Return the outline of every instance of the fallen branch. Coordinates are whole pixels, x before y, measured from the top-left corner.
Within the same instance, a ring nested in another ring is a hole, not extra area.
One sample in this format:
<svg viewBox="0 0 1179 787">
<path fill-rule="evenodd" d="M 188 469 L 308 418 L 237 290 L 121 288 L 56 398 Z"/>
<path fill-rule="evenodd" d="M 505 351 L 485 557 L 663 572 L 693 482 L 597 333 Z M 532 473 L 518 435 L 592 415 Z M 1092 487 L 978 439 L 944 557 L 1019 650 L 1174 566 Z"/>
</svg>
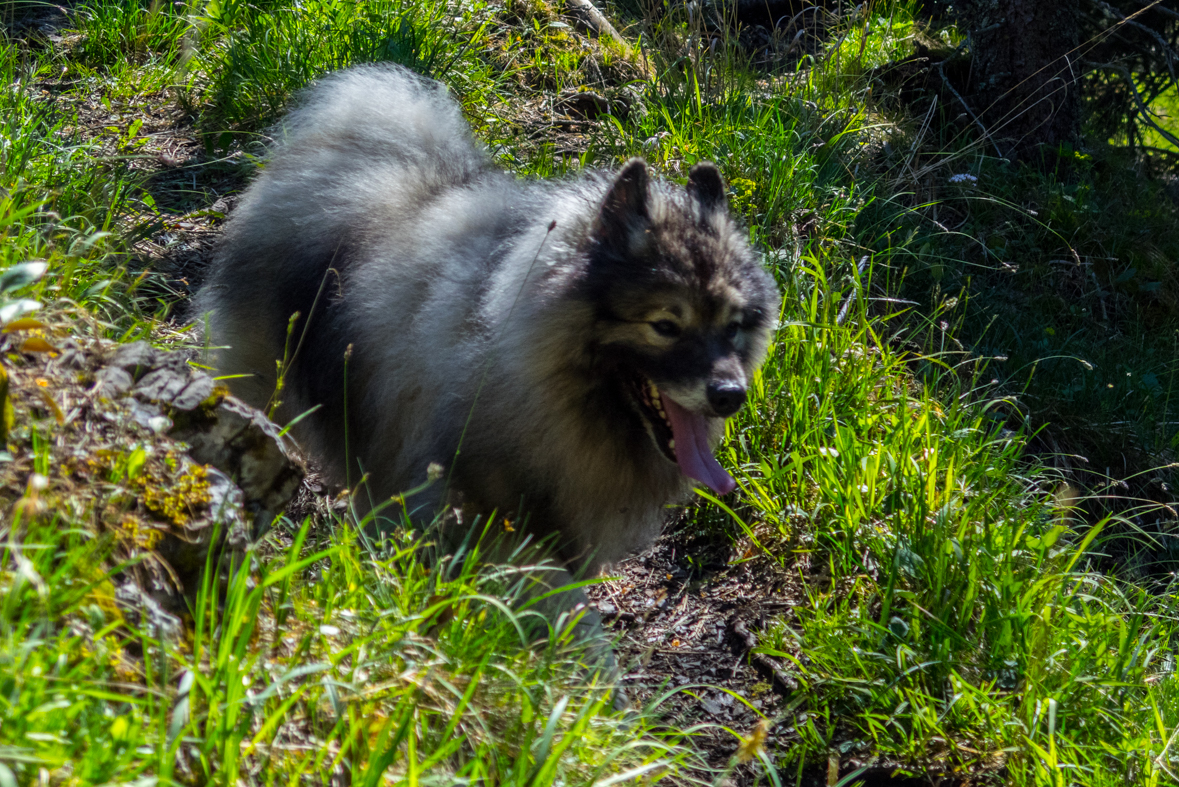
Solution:
<svg viewBox="0 0 1179 787">
<path fill-rule="evenodd" d="M 769 673 L 785 692 L 792 692 L 798 689 L 798 684 L 794 677 L 784 670 L 781 665 L 765 654 L 754 652 L 758 645 L 758 638 L 741 620 L 734 618 L 730 623 L 731 629 L 741 640 L 752 663 Z"/>
<path fill-rule="evenodd" d="M 567 0 L 568 10 L 573 16 L 592 32 L 598 36 L 607 35 L 618 43 L 625 45 L 626 42 L 601 11 L 596 8 L 590 0 Z"/>
</svg>

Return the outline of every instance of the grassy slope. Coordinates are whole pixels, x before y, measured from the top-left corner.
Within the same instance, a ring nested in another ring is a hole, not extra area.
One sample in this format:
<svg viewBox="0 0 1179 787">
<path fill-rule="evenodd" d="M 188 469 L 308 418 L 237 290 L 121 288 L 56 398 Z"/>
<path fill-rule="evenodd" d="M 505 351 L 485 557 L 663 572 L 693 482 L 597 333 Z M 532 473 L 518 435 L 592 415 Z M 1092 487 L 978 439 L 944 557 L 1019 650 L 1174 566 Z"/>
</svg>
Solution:
<svg viewBox="0 0 1179 787">
<path fill-rule="evenodd" d="M 138 110 L 176 101 L 192 114 L 211 154 L 247 152 L 294 91 L 321 72 L 374 58 L 408 63 L 451 84 L 482 137 L 519 173 L 544 175 L 641 154 L 674 177 L 700 159 L 721 161 L 732 195 L 787 293 L 783 327 L 748 412 L 734 422 L 723 457 L 743 486 L 728 510 L 705 503 L 696 513 L 698 527 L 742 524 L 786 567 L 823 567 L 805 606 L 771 625 L 762 646 L 793 664 L 801 685 L 788 716 L 768 721 L 798 730 L 799 744 L 761 752 L 763 771 L 784 779 L 798 764 L 861 747 L 914 765 L 979 771 L 1005 764 L 1010 784 L 1160 784 L 1176 769 L 1170 738 L 1179 725 L 1172 599 L 1082 571 L 1086 547 L 1053 477 L 1024 458 L 1025 434 L 1009 431 L 1011 404 L 985 399 L 994 370 L 981 361 L 965 367 L 939 321 L 953 322 L 956 305 L 943 295 L 923 315 L 878 297 L 879 283 L 910 267 L 939 284 L 938 271 L 971 261 L 960 235 L 912 232 L 922 200 L 880 160 L 879 151 L 912 143 L 911 125 L 871 113 L 862 71 L 908 50 L 909 8 L 855 23 L 841 45 L 781 79 L 751 75 L 682 20 L 652 21 L 635 51 L 590 43 L 539 2 L 448 7 L 435 2 L 313 0 L 269 14 L 236 1 L 152 12 L 129 0 L 95 0 L 71 18 L 64 42 L 19 38 L 0 53 L 1 119 L 0 269 L 31 258 L 47 259 L 51 273 L 20 295 L 48 302 L 66 298 L 100 315 L 109 336 L 163 335 L 154 320 L 167 308 L 146 299 L 130 245 L 138 228 L 166 219 L 137 172 Z M 348 772 L 354 782 L 475 778 L 512 783 L 590 782 L 612 774 L 697 774 L 731 765 L 693 760 L 689 739 L 659 728 L 657 709 L 622 724 L 558 644 L 537 653 L 524 648 L 514 621 L 493 598 L 511 588 L 514 578 L 469 564 L 428 568 L 409 533 L 395 555 L 371 556 L 341 526 L 330 544 L 296 523 L 284 523 L 219 602 L 205 587 L 180 642 L 162 641 L 122 619 L 107 577 L 112 539 L 63 509 L 20 519 L 9 506 L 21 487 L 9 485 L 0 559 L 0 780 L 96 783 L 147 776 L 184 782 L 275 783 Z M 626 116 L 587 127 L 545 114 L 544 98 L 586 84 L 615 91 L 627 82 L 642 96 Z M 53 429 L 30 412 L 17 413 L 13 450 L 37 450 L 33 432 Z M 1038 217 L 1045 235 L 1060 234 L 1064 213 Z M 115 120 L 88 128 L 88 112 Z"/>
</svg>

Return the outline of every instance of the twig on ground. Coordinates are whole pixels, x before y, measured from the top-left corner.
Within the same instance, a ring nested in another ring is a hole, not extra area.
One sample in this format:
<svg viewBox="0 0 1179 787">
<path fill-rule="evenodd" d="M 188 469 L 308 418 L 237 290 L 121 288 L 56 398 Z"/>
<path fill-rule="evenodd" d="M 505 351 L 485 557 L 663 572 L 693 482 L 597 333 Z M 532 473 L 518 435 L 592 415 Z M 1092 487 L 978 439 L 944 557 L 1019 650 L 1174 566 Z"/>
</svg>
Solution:
<svg viewBox="0 0 1179 787">
<path fill-rule="evenodd" d="M 730 623 L 731 630 L 742 640 L 750 661 L 763 670 L 768 671 L 784 691 L 791 692 L 797 690 L 798 684 L 794 677 L 784 670 L 781 665 L 765 654 L 754 652 L 758 645 L 757 637 L 739 618 L 734 618 Z"/>
<path fill-rule="evenodd" d="M 569 12 L 594 33 L 599 36 L 606 35 L 613 39 L 620 44 L 626 44 L 625 40 L 590 0 L 566 0 Z"/>
</svg>

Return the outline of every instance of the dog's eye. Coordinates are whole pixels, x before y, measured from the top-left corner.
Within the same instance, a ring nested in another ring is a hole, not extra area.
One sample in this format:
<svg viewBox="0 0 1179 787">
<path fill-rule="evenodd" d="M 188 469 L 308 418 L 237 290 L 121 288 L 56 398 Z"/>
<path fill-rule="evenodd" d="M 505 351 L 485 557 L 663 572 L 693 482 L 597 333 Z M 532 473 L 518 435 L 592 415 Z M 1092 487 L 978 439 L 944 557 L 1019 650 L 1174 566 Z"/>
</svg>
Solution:
<svg viewBox="0 0 1179 787">
<path fill-rule="evenodd" d="M 724 328 L 724 335 L 727 339 L 732 340 L 736 338 L 741 328 L 741 323 L 737 321 L 732 321 Z"/>
<path fill-rule="evenodd" d="M 679 325 L 670 320 L 660 320 L 651 323 L 653 329 L 661 336 L 669 338 L 678 337 L 681 333 L 681 329 Z"/>
</svg>

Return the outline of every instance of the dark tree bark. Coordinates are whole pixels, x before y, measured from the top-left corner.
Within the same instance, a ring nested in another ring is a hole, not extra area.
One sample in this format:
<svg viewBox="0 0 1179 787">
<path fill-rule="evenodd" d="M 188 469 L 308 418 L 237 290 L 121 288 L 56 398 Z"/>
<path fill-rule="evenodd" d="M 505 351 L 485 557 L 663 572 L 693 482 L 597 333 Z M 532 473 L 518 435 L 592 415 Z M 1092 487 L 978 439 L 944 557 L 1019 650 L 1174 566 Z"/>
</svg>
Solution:
<svg viewBox="0 0 1179 787">
<path fill-rule="evenodd" d="M 1078 32 L 1079 0 L 968 0 L 958 3 L 971 38 L 972 72 L 968 100 L 981 125 L 1004 157 L 1027 160 L 1042 144 L 1055 148 L 1064 143 L 1077 144 L 1080 133 L 1080 114 Z"/>
</svg>

